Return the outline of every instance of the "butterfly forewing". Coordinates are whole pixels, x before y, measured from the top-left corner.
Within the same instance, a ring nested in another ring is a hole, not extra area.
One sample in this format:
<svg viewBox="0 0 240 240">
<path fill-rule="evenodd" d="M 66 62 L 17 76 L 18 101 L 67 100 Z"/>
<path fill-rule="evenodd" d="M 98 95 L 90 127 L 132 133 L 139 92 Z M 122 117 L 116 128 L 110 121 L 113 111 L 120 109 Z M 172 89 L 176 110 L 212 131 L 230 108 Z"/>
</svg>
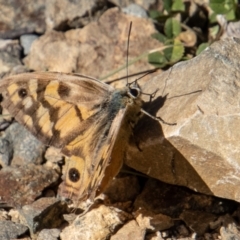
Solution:
<svg viewBox="0 0 240 240">
<path fill-rule="evenodd" d="M 1 81 L 0 86 L 0 90 L 3 96 L 2 106 L 7 109 L 16 119 L 19 122 L 46 144 L 52 145 L 60 148 L 66 145 L 67 140 L 66 136 L 72 136 L 74 132 L 83 131 L 79 129 L 79 125 L 91 116 L 97 113 L 101 107 L 101 104 L 106 100 L 113 90 L 111 87 L 95 80 L 79 76 L 56 73 L 26 73 L 10 77 Z M 88 127 L 86 123 L 84 127 Z"/>
</svg>

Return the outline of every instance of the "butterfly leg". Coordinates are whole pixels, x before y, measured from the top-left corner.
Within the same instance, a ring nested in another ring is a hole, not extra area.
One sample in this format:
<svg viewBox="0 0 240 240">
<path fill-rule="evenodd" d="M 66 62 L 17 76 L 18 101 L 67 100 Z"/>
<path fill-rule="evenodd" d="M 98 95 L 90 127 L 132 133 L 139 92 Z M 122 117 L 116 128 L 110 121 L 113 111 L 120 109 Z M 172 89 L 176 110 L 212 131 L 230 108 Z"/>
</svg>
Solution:
<svg viewBox="0 0 240 240">
<path fill-rule="evenodd" d="M 152 99 L 154 99 L 156 95 L 156 94 L 159 90 L 159 88 L 157 88 L 154 92 L 150 94 L 146 93 L 141 93 L 144 95 L 149 96 L 149 102 L 152 102 Z"/>
<path fill-rule="evenodd" d="M 173 126 L 178 124 L 176 123 L 169 123 L 164 120 L 160 117 L 156 117 L 152 115 L 145 111 L 146 110 L 141 109 L 141 112 L 144 114 L 157 121 L 159 121 L 167 125 Z"/>
</svg>

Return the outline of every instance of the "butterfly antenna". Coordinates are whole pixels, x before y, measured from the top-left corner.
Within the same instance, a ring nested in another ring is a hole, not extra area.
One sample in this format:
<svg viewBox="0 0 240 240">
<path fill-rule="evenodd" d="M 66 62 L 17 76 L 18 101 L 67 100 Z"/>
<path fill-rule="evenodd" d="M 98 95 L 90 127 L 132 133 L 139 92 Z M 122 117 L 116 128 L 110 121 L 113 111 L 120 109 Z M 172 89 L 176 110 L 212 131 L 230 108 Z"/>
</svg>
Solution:
<svg viewBox="0 0 240 240">
<path fill-rule="evenodd" d="M 127 47 L 126 62 L 126 66 L 127 80 L 127 86 L 129 81 L 128 80 L 129 73 L 128 68 L 128 62 L 129 62 L 128 58 L 129 54 L 129 50 L 130 38 L 132 25 L 132 21 L 131 20 L 129 27 L 128 37 L 127 42 Z"/>
<path fill-rule="evenodd" d="M 144 74 L 138 78 L 134 80 L 136 81 L 134 82 L 136 82 L 141 79 L 150 74 L 155 72 L 159 70 L 158 68 L 154 68 L 156 69 L 149 70 Z"/>
</svg>

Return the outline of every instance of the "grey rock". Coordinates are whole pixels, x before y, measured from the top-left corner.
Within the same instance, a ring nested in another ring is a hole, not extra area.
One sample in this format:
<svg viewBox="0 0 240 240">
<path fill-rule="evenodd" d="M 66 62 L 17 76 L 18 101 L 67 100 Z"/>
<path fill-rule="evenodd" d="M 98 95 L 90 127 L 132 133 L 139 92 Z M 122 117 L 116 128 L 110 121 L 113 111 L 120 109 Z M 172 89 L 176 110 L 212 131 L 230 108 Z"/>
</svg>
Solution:
<svg viewBox="0 0 240 240">
<path fill-rule="evenodd" d="M 21 65 L 20 57 L 21 51 L 21 47 L 19 44 L 18 40 L 4 40 L 0 39 L 0 76 L 3 76 L 8 72 L 14 67 L 17 65 Z"/>
<path fill-rule="evenodd" d="M 67 207 L 66 203 L 56 199 L 57 198 L 41 198 L 36 201 L 30 205 L 27 205 L 23 206 L 23 208 L 19 210 L 20 216 L 22 222 L 29 227 L 31 233 L 33 234 L 45 228 L 55 228 L 60 226 L 60 225 L 63 221 L 63 216 L 61 215 L 67 211 Z"/>
<path fill-rule="evenodd" d="M 39 141 L 30 133 L 22 126 L 16 122 L 13 122 L 7 129 L 4 134 L 0 139 L 0 159 L 5 165 L 16 164 L 32 163 L 39 164 L 43 161 L 43 154 L 45 150 L 45 146 Z"/>
<path fill-rule="evenodd" d="M 14 38 L 18 37 L 23 34 L 28 33 L 36 32 L 40 33 L 44 32 L 46 28 L 45 19 L 45 1 L 39 0 L 34 1 L 28 0 L 27 1 L 23 0 L 16 0 L 8 1 L 0 0 L 1 17 L 0 22 L 1 27 L 0 34 L 0 38 Z"/>
<path fill-rule="evenodd" d="M 52 228 L 54 229 L 44 229 L 41 231 L 40 232 L 37 237 L 37 240 L 58 240 L 60 235 L 60 230 L 56 228 Z"/>
<path fill-rule="evenodd" d="M 17 238 L 27 232 L 28 228 L 25 226 L 21 224 L 10 222 L 12 221 L 0 221 L 0 239 L 3 240 L 7 240 Z"/>
<path fill-rule="evenodd" d="M 132 15 L 137 17 L 146 18 L 148 17 L 146 10 L 137 4 L 130 4 L 130 5 L 122 9 L 123 12 L 127 14 Z"/>
<path fill-rule="evenodd" d="M 20 43 L 23 48 L 25 56 L 26 55 L 30 52 L 30 50 L 31 46 L 33 42 L 34 41 L 39 38 L 38 37 L 38 36 L 34 34 L 23 34 L 25 35 L 21 35 L 20 38 Z"/>
</svg>

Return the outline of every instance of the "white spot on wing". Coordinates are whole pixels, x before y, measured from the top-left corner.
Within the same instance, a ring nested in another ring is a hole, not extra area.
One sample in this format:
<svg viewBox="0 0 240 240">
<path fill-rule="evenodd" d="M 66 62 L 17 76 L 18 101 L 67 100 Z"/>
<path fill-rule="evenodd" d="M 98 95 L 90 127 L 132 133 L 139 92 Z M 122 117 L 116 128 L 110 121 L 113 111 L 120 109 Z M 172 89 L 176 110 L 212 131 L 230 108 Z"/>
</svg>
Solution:
<svg viewBox="0 0 240 240">
<path fill-rule="evenodd" d="M 24 109 L 28 109 L 33 105 L 33 101 L 31 97 L 27 96 L 29 97 L 24 98 L 23 101 Z"/>
</svg>

